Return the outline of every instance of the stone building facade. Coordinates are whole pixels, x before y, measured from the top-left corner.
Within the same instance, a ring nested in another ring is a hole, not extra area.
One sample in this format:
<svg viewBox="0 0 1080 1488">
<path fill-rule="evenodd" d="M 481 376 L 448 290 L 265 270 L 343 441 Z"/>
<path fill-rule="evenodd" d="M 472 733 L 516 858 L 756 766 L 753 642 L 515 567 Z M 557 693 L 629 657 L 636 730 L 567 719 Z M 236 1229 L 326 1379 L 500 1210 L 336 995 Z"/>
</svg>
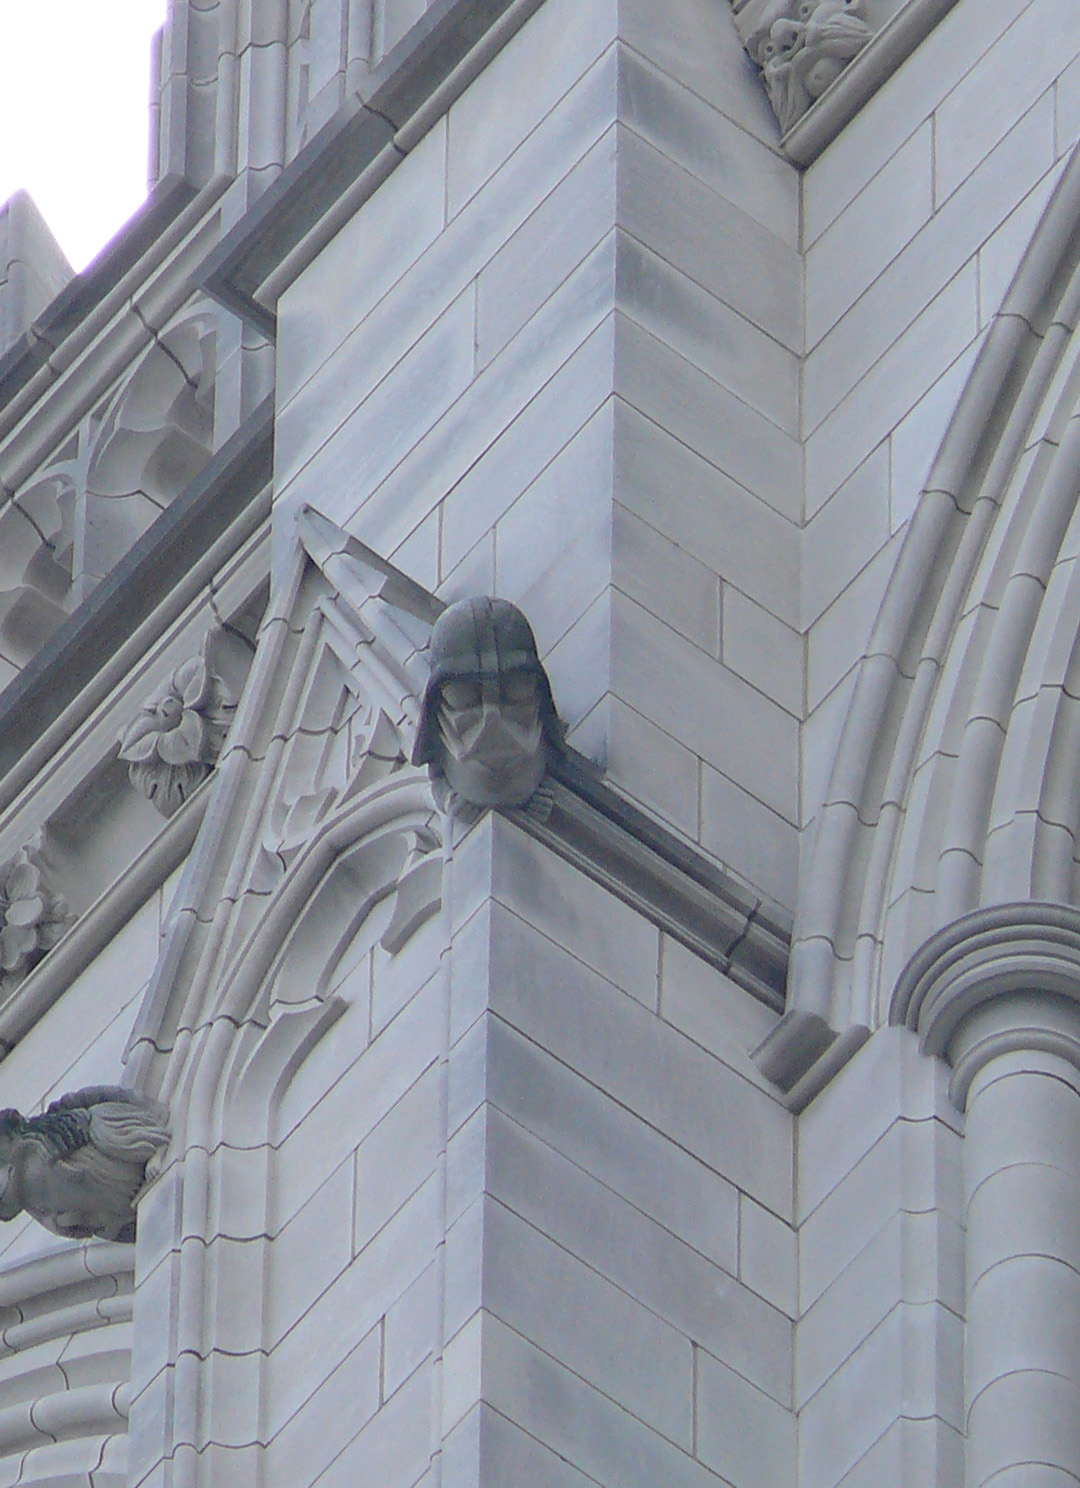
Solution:
<svg viewBox="0 0 1080 1488">
<path fill-rule="evenodd" d="M 74 279 L 27 198 L 0 212 L 0 1096 L 29 1117 L 65 1093 L 112 1085 L 165 1108 L 171 1139 L 137 1200 L 137 1240 L 57 1237 L 24 1211 L 0 1232 L 0 1488 L 965 1488 L 1067 1488 L 1080 1482 L 1080 528 L 1079 521 L 1080 22 L 1069 0 L 173 0 L 157 53 L 149 201 L 89 269 Z M 447 604 L 491 594 L 528 616 L 566 737 L 550 760 L 543 805 L 455 814 L 413 754 L 435 623 Z"/>
</svg>

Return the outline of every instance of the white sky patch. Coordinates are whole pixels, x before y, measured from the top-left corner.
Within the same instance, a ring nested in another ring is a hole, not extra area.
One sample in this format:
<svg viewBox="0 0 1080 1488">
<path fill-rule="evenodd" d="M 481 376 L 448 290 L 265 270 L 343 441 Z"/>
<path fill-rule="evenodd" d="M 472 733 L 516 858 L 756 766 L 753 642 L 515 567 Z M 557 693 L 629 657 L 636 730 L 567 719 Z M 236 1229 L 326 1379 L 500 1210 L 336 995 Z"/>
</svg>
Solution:
<svg viewBox="0 0 1080 1488">
<path fill-rule="evenodd" d="M 0 204 L 22 186 L 29 192 L 76 271 L 81 270 L 118 231 L 146 197 L 151 37 L 165 19 L 165 0 L 0 0 Z"/>
</svg>

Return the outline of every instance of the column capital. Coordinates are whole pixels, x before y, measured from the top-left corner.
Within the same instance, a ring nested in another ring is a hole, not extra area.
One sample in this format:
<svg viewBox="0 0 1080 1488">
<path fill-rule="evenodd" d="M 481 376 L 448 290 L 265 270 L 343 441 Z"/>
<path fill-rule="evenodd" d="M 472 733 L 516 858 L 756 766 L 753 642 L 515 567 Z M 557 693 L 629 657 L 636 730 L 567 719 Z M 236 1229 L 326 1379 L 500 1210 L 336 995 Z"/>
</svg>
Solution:
<svg viewBox="0 0 1080 1488">
<path fill-rule="evenodd" d="M 889 1023 L 909 1028 L 918 1035 L 922 1052 L 944 1058 L 953 1069 L 949 1093 L 955 1105 L 963 1111 L 974 1078 L 993 1059 L 1012 1052 L 1038 1052 L 1064 1059 L 1080 1074 L 1080 911 L 1068 905 L 1027 901 L 975 910 L 934 934 L 913 956 L 899 978 L 890 1006 Z"/>
</svg>

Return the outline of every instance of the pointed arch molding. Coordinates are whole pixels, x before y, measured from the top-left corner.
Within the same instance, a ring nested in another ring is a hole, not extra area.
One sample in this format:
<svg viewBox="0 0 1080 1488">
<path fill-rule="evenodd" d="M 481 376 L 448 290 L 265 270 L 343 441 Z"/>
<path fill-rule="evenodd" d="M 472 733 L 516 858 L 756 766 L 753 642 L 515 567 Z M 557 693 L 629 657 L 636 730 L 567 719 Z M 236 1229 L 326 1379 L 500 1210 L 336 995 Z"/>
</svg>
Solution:
<svg viewBox="0 0 1080 1488">
<path fill-rule="evenodd" d="M 1027 250 L 954 414 L 904 542 L 860 667 L 820 815 L 794 939 L 786 1015 L 754 1057 L 799 1110 L 875 1028 L 888 1020 L 888 1000 L 904 966 L 928 938 L 962 916 L 993 905 L 1034 899 L 1067 905 L 1077 903 L 1080 824 L 1080 458 L 1080 152 L 1073 155 Z"/>
</svg>

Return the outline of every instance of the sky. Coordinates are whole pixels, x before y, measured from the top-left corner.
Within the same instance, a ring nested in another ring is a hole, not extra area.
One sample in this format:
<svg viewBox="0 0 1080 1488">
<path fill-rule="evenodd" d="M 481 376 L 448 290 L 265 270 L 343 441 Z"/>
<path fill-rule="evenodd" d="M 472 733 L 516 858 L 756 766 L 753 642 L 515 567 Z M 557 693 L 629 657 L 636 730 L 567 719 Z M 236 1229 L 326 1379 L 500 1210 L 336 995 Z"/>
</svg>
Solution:
<svg viewBox="0 0 1080 1488">
<path fill-rule="evenodd" d="M 22 186 L 30 193 L 75 270 L 83 269 L 140 205 L 146 195 L 150 38 L 164 19 L 166 0 L 0 0 L 0 204 Z"/>
</svg>

